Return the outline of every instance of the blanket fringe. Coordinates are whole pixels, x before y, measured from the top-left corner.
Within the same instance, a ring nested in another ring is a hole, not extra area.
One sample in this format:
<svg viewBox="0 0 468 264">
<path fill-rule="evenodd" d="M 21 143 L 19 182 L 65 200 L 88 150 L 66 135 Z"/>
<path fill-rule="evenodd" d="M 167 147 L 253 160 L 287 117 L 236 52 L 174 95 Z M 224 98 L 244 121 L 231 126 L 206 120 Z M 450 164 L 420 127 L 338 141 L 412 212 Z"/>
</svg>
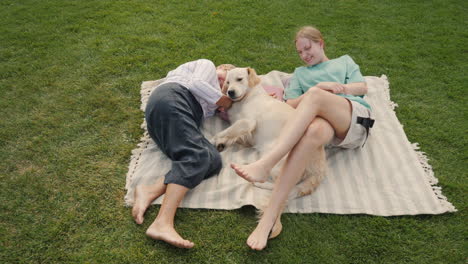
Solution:
<svg viewBox="0 0 468 264">
<path fill-rule="evenodd" d="M 137 144 L 137 148 L 136 148 L 132 150 L 129 165 L 129 169 L 127 173 L 127 179 L 125 189 L 129 189 L 135 172 L 139 162 L 141 156 L 144 150 L 146 149 L 150 142 L 149 141 L 149 136 L 147 132 L 145 131 L 143 136 L 140 139 L 139 143 Z"/>
<path fill-rule="evenodd" d="M 448 200 L 442 193 L 442 188 L 439 186 L 437 186 L 438 180 L 435 176 L 432 167 L 429 163 L 429 160 L 424 152 L 421 151 L 418 143 L 410 143 L 415 153 L 416 153 L 418 160 L 421 165 L 434 193 L 438 199 L 441 205 L 449 212 L 456 212 L 457 210 Z M 386 98 L 389 103 L 390 108 L 394 111 L 398 106 L 398 104 L 392 101 L 390 95 L 390 90 L 389 83 L 388 79 L 386 75 L 381 75 L 380 78 L 385 80 L 385 86 L 384 84 L 385 94 Z"/>
<path fill-rule="evenodd" d="M 447 209 L 448 212 L 456 212 L 457 210 L 448 200 L 442 193 L 442 187 L 438 186 L 437 185 L 439 181 L 438 180 L 435 176 L 432 167 L 429 163 L 429 159 L 426 155 L 426 153 L 421 151 L 418 143 L 411 143 L 412 147 L 416 154 L 419 162 L 421 165 L 430 184 L 435 195 L 438 199 L 440 203 L 443 207 Z"/>
<path fill-rule="evenodd" d="M 144 118 L 140 126 L 144 132 L 138 143 L 136 148 L 132 150 L 129 164 L 129 168 L 126 177 L 126 182 L 125 189 L 127 190 L 131 189 L 131 185 L 142 154 L 147 148 L 150 143 L 150 137 L 146 129 L 146 122 Z M 142 82 L 141 87 L 140 93 L 141 97 L 141 104 L 140 109 L 144 112 L 146 107 L 146 103 L 151 93 L 156 86 L 165 79 L 155 81 L 148 81 Z M 125 197 L 125 203 L 128 207 L 133 204 L 133 197 L 131 197 L 127 194 Z"/>
<path fill-rule="evenodd" d="M 385 93 L 384 93 L 387 100 L 385 101 L 389 102 L 389 105 L 392 110 L 393 110 L 398 107 L 398 104 L 392 101 L 390 97 L 390 90 L 388 78 L 386 75 L 381 75 L 381 77 L 380 78 L 384 80 L 384 87 Z"/>
</svg>

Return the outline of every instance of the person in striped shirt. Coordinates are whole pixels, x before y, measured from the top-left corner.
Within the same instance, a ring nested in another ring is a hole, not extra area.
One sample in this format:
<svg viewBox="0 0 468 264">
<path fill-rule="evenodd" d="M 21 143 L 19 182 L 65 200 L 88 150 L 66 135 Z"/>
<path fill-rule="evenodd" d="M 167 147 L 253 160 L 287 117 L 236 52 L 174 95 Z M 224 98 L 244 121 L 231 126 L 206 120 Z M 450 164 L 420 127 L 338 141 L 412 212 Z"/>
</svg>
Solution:
<svg viewBox="0 0 468 264">
<path fill-rule="evenodd" d="M 212 61 L 205 59 L 198 59 L 181 65 L 168 73 L 164 81 L 153 91 L 148 100 L 145 112 L 148 133 L 159 147 L 172 161 L 172 166 L 168 173 L 150 185 L 138 185 L 135 189 L 135 200 L 132 212 L 135 222 L 140 225 L 143 221 L 145 211 L 154 200 L 163 194 L 165 195 L 158 214 L 156 218 L 146 231 L 146 235 L 156 240 L 161 240 L 180 248 L 192 248 L 194 243 L 181 237 L 175 229 L 174 220 L 177 208 L 187 192 L 205 179 L 216 174 L 221 170 L 222 162 L 220 155 L 214 146 L 205 138 L 200 129 L 203 120 L 208 117 L 213 116 L 218 108 L 230 109 L 232 101 L 220 92 L 227 72 L 226 67 L 216 68 Z"/>
</svg>

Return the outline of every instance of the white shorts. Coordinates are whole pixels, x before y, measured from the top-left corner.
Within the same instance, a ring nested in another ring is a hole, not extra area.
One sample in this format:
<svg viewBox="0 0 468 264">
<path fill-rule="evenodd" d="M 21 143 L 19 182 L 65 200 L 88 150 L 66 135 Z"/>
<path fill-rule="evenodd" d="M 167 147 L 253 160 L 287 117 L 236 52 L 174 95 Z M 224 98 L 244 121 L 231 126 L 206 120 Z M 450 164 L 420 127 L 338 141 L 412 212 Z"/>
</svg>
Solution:
<svg viewBox="0 0 468 264">
<path fill-rule="evenodd" d="M 338 138 L 335 136 L 332 140 L 329 145 L 336 147 L 344 148 L 348 148 L 350 149 L 359 147 L 363 146 L 367 139 L 368 135 L 368 130 L 361 124 L 357 122 L 358 117 L 367 118 L 371 118 L 371 110 L 361 104 L 357 102 L 348 100 L 351 103 L 352 111 L 351 123 L 348 132 L 343 140 Z"/>
</svg>

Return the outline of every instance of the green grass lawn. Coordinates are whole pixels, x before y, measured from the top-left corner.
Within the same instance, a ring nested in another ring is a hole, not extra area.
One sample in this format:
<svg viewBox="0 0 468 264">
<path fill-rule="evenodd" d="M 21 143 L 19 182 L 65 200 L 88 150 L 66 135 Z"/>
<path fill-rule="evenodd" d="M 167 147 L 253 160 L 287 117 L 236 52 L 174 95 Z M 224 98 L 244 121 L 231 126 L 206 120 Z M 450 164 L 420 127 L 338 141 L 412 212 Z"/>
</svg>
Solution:
<svg viewBox="0 0 468 264">
<path fill-rule="evenodd" d="M 466 263 L 467 257 L 467 119 L 468 1 L 429 1 L 404 0 L 394 1 L 317 0 L 311 1 L 214 1 L 115 1 L 1 0 L 0 9 L 0 263 Z M 397 114 L 411 142 L 418 142 L 428 157 L 445 195 L 458 209 L 458 213 L 429 216 L 378 217 L 363 215 L 291 214 L 283 216 L 284 231 L 261 252 L 252 252 L 244 243 L 256 224 L 255 211 L 251 206 L 232 211 L 179 209 L 175 225 L 182 235 L 197 243 L 193 250 L 177 249 L 146 237 L 144 232 L 158 211 L 158 206 L 151 206 L 141 227 L 133 222 L 129 208 L 124 207 L 125 177 L 131 152 L 142 135 L 139 87 L 142 81 L 158 79 L 181 63 L 206 57 L 217 64 L 226 63 L 254 67 L 260 75 L 272 70 L 291 72 L 302 63 L 295 52 L 293 37 L 298 26 L 315 24 L 325 35 L 328 57 L 333 58 L 347 53 L 361 66 L 362 74 L 377 76 L 385 74 L 389 77 L 392 100 L 399 104 Z"/>
</svg>

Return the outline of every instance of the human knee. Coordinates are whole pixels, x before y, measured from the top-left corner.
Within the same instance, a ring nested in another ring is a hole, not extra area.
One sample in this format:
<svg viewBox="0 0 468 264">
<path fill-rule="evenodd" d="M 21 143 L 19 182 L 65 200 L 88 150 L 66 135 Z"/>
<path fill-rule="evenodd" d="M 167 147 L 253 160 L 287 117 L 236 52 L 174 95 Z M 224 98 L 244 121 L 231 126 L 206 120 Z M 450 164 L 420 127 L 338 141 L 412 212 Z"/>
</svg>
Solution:
<svg viewBox="0 0 468 264">
<path fill-rule="evenodd" d="M 315 121 L 310 124 L 305 133 L 303 138 L 307 141 L 308 144 L 318 147 L 323 145 L 327 143 L 327 138 L 329 138 L 330 129 L 325 122 L 315 122 Z"/>
<path fill-rule="evenodd" d="M 217 151 L 213 148 L 214 149 L 208 148 L 206 148 L 200 153 L 199 158 L 197 162 L 199 167 L 203 166 L 207 166 L 208 164 L 208 168 L 206 173 L 205 178 L 211 176 L 211 175 L 219 173 L 222 167 L 222 160 L 221 156 L 218 151 Z"/>
<path fill-rule="evenodd" d="M 320 100 L 321 95 L 324 91 L 321 89 L 315 86 L 313 87 L 312 87 L 304 93 L 304 97 L 303 100 L 312 101 L 312 103 L 317 104 L 321 101 Z"/>
<path fill-rule="evenodd" d="M 213 154 L 210 159 L 212 161 L 209 161 L 211 165 L 211 170 L 210 174 L 218 174 L 222 167 L 222 159 L 220 153 L 216 151 L 211 153 Z"/>
</svg>

